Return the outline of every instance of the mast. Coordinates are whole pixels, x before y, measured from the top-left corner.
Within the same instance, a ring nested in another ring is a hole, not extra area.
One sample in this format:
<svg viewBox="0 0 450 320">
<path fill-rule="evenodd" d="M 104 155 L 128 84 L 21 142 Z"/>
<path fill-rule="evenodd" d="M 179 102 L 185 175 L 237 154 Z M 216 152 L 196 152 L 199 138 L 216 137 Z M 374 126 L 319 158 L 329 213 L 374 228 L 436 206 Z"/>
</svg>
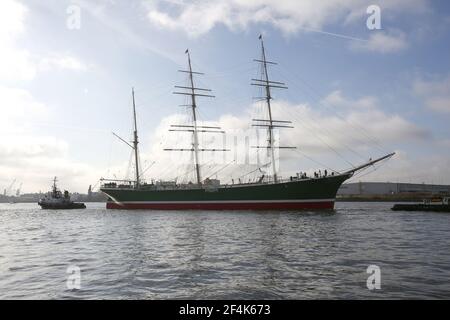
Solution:
<svg viewBox="0 0 450 320">
<path fill-rule="evenodd" d="M 267 62 L 265 52 L 264 43 L 261 34 L 260 38 L 261 42 L 263 66 L 264 70 L 264 74 L 266 82 L 265 88 L 266 96 L 266 100 L 268 111 L 269 119 L 268 136 L 269 134 L 268 143 L 268 147 L 270 151 L 272 165 L 274 182 L 277 182 L 277 175 L 276 170 L 274 150 L 273 131 L 273 126 L 272 128 L 273 123 L 271 105 L 271 96 L 269 82 L 269 78 L 267 68 Z"/>
<path fill-rule="evenodd" d="M 261 79 L 252 79 L 253 83 L 251 85 L 263 87 L 265 90 L 265 94 L 264 99 L 266 102 L 269 119 L 253 119 L 254 123 L 253 126 L 260 127 L 267 127 L 268 138 L 266 147 L 269 151 L 272 165 L 274 183 L 278 181 L 275 158 L 275 145 L 273 128 L 294 128 L 283 124 L 291 123 L 291 121 L 277 120 L 273 120 L 271 101 L 273 99 L 271 95 L 271 88 L 287 89 L 284 83 L 270 80 L 269 79 L 267 64 L 271 64 L 275 65 L 278 63 L 267 61 L 263 39 L 261 34 L 259 38 L 261 41 L 261 59 L 254 59 L 254 61 L 261 63 L 262 69 Z M 296 147 L 279 147 L 278 148 L 292 149 Z M 265 148 L 261 146 L 257 146 L 254 148 Z"/>
<path fill-rule="evenodd" d="M 136 184 L 136 188 L 138 188 L 140 184 L 139 169 L 138 145 L 137 121 L 136 116 L 135 96 L 134 92 L 134 88 L 133 86 L 132 91 L 133 108 L 134 128 L 134 135 L 133 146 L 135 157 L 135 172 Z"/>
<path fill-rule="evenodd" d="M 230 151 L 226 149 L 209 149 L 199 148 L 198 132 L 224 133 L 220 127 L 210 126 L 199 126 L 197 122 L 197 104 L 196 97 L 207 97 L 214 98 L 214 96 L 206 93 L 200 93 L 197 91 L 206 92 L 211 92 L 210 89 L 195 87 L 194 82 L 194 75 L 203 75 L 203 73 L 193 71 L 189 50 L 184 51 L 188 58 L 188 70 L 177 70 L 180 72 L 189 74 L 189 82 L 187 86 L 175 86 L 175 88 L 187 90 L 184 92 L 172 92 L 175 94 L 190 96 L 191 104 L 186 106 L 190 107 L 192 114 L 192 125 L 171 125 L 172 128 L 178 128 L 176 129 L 171 129 L 168 131 L 183 131 L 192 133 L 192 148 L 168 149 L 163 149 L 166 151 L 189 151 L 194 152 L 194 167 L 196 175 L 196 181 L 198 185 L 202 184 L 201 166 L 199 156 L 199 152 L 204 151 Z"/>
<path fill-rule="evenodd" d="M 57 181 L 57 177 L 55 176 L 53 180 L 53 184 L 52 191 L 53 196 L 56 197 L 57 189 L 56 183 Z"/>
<path fill-rule="evenodd" d="M 134 86 L 132 89 L 133 117 L 133 123 L 134 127 L 133 134 L 133 141 L 129 141 L 133 144 L 130 144 L 129 142 L 122 138 L 118 135 L 116 133 L 112 132 L 112 134 L 124 143 L 134 150 L 135 164 L 135 186 L 137 189 L 140 185 L 139 163 L 138 137 L 137 123 L 136 108 L 135 101 Z"/>
<path fill-rule="evenodd" d="M 202 180 L 201 177 L 200 166 L 198 156 L 198 137 L 197 126 L 196 103 L 196 97 L 194 84 L 193 77 L 190 55 L 189 51 L 187 50 L 188 61 L 189 73 L 190 84 L 191 98 L 191 107 L 193 119 L 193 140 L 194 158 L 194 162 L 196 174 L 197 182 L 200 185 Z"/>
</svg>

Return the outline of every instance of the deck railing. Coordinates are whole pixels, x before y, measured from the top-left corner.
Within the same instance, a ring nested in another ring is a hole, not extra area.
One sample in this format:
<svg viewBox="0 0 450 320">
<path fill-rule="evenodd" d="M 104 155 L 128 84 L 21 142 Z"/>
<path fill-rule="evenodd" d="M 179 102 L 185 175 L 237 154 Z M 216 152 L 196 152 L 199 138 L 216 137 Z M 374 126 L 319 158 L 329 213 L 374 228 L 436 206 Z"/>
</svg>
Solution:
<svg viewBox="0 0 450 320">
<path fill-rule="evenodd" d="M 256 185 L 265 185 L 279 183 L 283 183 L 299 181 L 321 179 L 332 177 L 336 175 L 327 175 L 329 176 L 313 177 L 301 177 L 293 176 L 288 178 L 278 177 L 276 183 L 273 178 L 267 177 L 261 181 L 257 180 L 253 181 L 215 185 L 204 183 L 200 185 L 193 183 L 176 183 L 176 181 L 153 181 L 149 183 L 141 181 L 138 188 L 134 180 L 103 179 L 101 179 L 101 188 L 110 189 L 129 189 L 152 190 L 179 190 L 202 189 L 232 188 L 234 187 Z"/>
</svg>

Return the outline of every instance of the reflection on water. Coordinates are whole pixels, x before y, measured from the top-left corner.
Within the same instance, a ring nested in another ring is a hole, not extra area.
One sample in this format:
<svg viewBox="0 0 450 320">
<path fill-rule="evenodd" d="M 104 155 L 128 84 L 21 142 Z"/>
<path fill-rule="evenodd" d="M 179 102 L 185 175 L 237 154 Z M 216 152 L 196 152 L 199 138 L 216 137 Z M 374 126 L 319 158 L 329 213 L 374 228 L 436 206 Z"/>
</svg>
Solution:
<svg viewBox="0 0 450 320">
<path fill-rule="evenodd" d="M 450 241 L 450 215 L 435 213 L 390 212 L 388 203 L 338 203 L 335 212 L 221 212 L 106 211 L 103 204 L 88 204 L 87 210 L 51 211 L 41 210 L 34 204 L 0 204 L 0 298 L 39 299 L 58 298 L 103 299 L 107 298 L 138 299 L 190 298 L 195 299 L 278 299 L 357 298 L 450 298 L 450 258 L 448 252 Z M 381 290 L 371 291 L 366 288 L 367 268 L 372 263 L 381 267 Z M 67 267 L 72 265 L 81 267 L 81 290 L 67 290 Z"/>
</svg>

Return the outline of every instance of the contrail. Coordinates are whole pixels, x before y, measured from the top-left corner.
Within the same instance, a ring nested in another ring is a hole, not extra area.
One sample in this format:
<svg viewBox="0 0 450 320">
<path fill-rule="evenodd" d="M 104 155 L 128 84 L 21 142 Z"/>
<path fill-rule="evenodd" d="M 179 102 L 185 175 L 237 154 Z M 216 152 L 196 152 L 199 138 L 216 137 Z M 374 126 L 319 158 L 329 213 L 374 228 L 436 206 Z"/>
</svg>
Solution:
<svg viewBox="0 0 450 320">
<path fill-rule="evenodd" d="M 307 31 L 314 32 L 322 34 L 334 36 L 336 37 L 345 39 L 350 40 L 365 42 L 367 42 L 370 40 L 354 37 L 341 34 L 334 33 L 320 30 L 307 28 L 303 27 L 300 27 L 298 28 Z"/>
</svg>

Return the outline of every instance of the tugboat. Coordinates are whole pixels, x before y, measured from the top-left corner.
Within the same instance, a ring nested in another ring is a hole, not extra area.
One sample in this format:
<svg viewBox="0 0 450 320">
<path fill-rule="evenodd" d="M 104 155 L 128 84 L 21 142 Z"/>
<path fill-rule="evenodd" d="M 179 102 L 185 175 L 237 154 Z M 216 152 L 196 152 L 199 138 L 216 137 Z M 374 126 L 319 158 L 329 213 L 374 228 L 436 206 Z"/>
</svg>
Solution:
<svg viewBox="0 0 450 320">
<path fill-rule="evenodd" d="M 78 203 L 71 201 L 69 193 L 66 189 L 63 195 L 56 185 L 57 180 L 56 176 L 53 181 L 52 191 L 47 193 L 45 196 L 38 201 L 38 205 L 43 209 L 82 209 L 86 208 L 85 203 Z"/>
<path fill-rule="evenodd" d="M 450 212 L 450 197 L 445 197 L 441 198 L 424 199 L 422 203 L 410 204 L 395 204 L 390 210 L 397 211 L 421 211 L 444 212 Z"/>
</svg>

